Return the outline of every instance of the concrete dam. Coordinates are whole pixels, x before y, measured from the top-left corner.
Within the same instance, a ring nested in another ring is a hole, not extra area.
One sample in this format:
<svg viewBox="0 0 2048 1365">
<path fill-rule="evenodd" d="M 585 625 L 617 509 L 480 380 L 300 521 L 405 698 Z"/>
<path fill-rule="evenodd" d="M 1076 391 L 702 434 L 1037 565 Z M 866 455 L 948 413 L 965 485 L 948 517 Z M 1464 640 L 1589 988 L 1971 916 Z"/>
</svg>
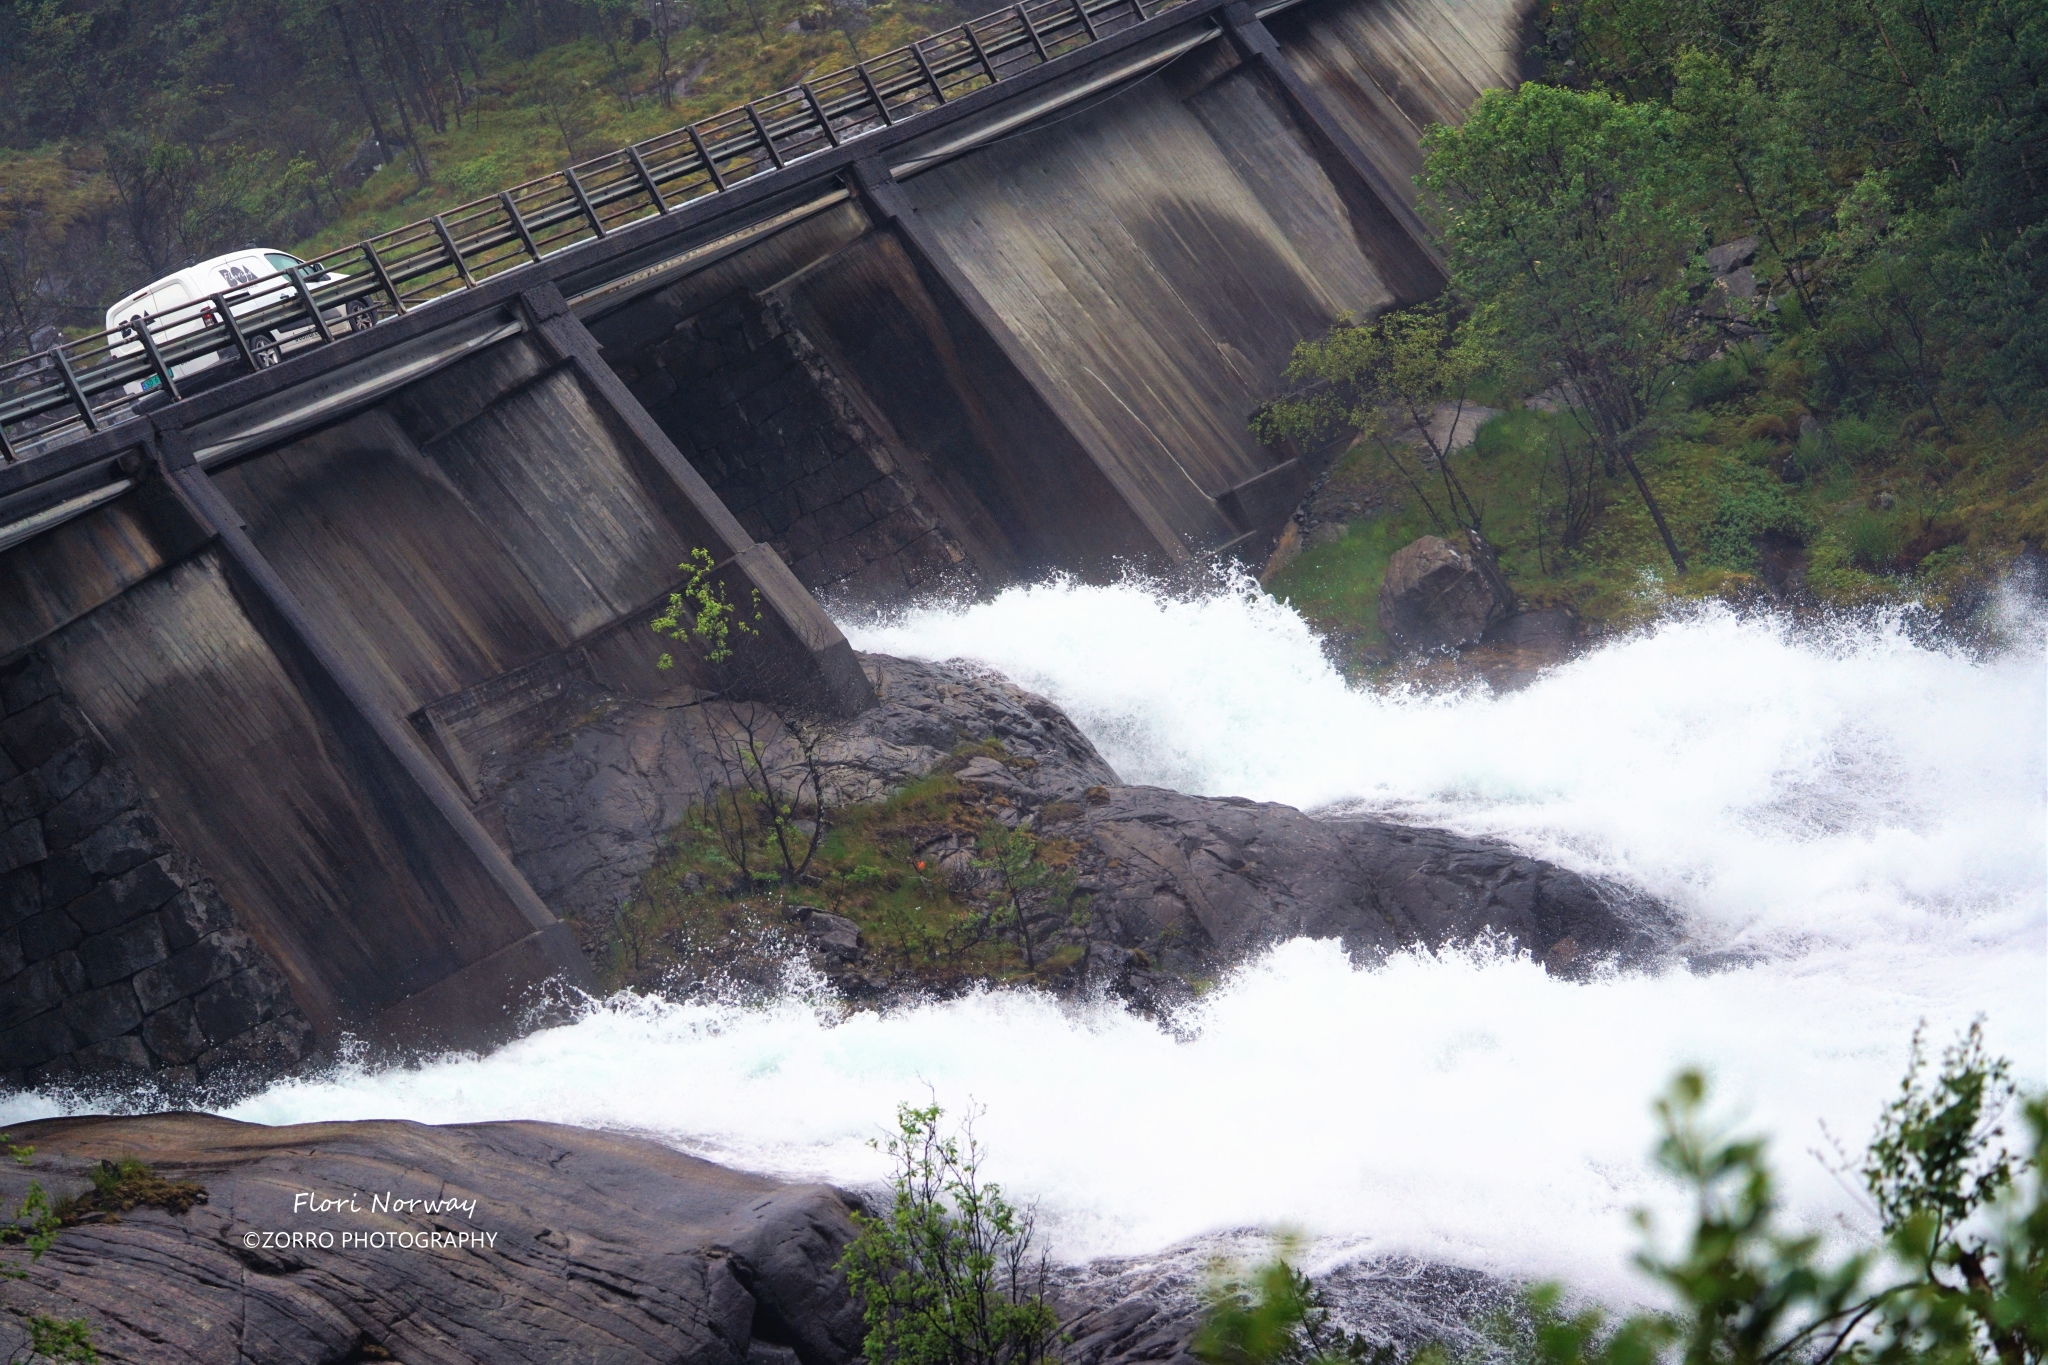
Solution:
<svg viewBox="0 0 2048 1365">
<path fill-rule="evenodd" d="M 58 351 L 0 404 L 0 839 L 0 1083 L 38 1085 L 114 1068 L 194 1081 L 241 1063 L 276 1065 L 347 1033 L 399 1047 L 481 1043 L 508 1033 L 542 982 L 588 983 L 588 965 L 479 809 L 478 756 L 552 734 L 572 680 L 647 697 L 683 684 L 848 715 L 872 700 L 869 680 L 820 602 L 886 605 L 930 590 L 981 591 L 1060 569 L 1089 579 L 1216 556 L 1263 557 L 1317 470 L 1251 439 L 1246 418 L 1278 393 L 1291 347 L 1336 319 L 1423 299 L 1442 288 L 1441 266 L 1411 204 L 1421 131 L 1517 76 L 1528 39 L 1519 0 L 1316 0 L 1255 10 L 1238 0 L 1043 0 L 787 92 L 790 116 L 760 104 L 669 136 L 673 161 L 635 149 L 562 186 L 562 214 L 524 213 L 508 192 L 493 237 L 452 214 L 417 227 L 441 274 L 431 302 L 411 296 L 375 249 L 327 286 L 376 303 L 376 326 L 329 328 L 303 280 L 294 284 L 320 342 L 182 389 L 156 338 L 107 338 L 95 366 Z M 660 640 L 647 626 L 700 548 L 734 601 L 760 599 L 763 666 L 743 674 Z M 126 405 L 120 386 L 153 372 L 174 401 Z"/>
</svg>

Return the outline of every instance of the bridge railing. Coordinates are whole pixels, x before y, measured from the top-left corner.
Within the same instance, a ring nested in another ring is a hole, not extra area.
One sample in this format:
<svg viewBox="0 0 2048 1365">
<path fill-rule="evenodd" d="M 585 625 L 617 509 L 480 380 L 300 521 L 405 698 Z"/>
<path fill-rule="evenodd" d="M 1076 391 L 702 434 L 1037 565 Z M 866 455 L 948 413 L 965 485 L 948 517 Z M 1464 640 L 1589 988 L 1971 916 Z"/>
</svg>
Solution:
<svg viewBox="0 0 2048 1365">
<path fill-rule="evenodd" d="M 42 445 L 78 430 L 97 430 L 122 418 L 141 395 L 160 390 L 174 400 L 205 374 L 214 379 L 275 364 L 285 350 L 316 346 L 622 228 L 927 111 L 1177 7 L 1184 0 L 1028 0 L 688 125 L 320 256 L 311 262 L 0 366 L 0 461 L 13 462 L 25 442 Z"/>
</svg>

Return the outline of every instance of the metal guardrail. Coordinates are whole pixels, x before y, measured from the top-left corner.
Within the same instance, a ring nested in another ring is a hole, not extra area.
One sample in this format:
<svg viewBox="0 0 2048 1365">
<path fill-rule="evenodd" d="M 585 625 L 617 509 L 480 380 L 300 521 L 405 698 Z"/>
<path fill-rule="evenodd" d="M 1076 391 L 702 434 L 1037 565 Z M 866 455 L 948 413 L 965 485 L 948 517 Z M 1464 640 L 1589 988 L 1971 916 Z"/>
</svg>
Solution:
<svg viewBox="0 0 2048 1365">
<path fill-rule="evenodd" d="M 1004 80 L 1177 7 L 1186 0 L 1026 0 L 1002 10 L 752 102 L 315 258 L 304 264 L 0 367 L 0 462 L 13 462 L 24 439 L 42 443 L 73 430 L 101 431 L 133 402 L 138 387 L 159 388 L 175 400 L 204 358 L 248 372 L 276 362 L 284 345 L 323 344 L 577 245 L 710 195 Z"/>
</svg>

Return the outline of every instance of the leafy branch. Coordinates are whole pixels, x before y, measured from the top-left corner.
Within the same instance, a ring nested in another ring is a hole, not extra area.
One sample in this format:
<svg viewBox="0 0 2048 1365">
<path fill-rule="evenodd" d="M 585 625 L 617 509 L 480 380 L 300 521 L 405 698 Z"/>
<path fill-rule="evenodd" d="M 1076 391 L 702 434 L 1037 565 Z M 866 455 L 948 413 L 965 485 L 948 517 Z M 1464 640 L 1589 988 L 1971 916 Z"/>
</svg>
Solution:
<svg viewBox="0 0 2048 1365">
<path fill-rule="evenodd" d="M 680 643 L 699 642 L 702 657 L 711 664 L 721 664 L 733 658 L 735 634 L 758 637 L 763 616 L 759 590 L 752 590 L 751 599 L 752 616 L 748 617 L 730 599 L 724 583 L 714 576 L 718 566 L 708 549 L 696 546 L 678 569 L 685 575 L 681 587 L 671 592 L 666 610 L 651 620 L 650 627 L 665 638 Z M 667 670 L 674 666 L 673 656 L 665 652 L 656 660 L 658 669 Z"/>
</svg>

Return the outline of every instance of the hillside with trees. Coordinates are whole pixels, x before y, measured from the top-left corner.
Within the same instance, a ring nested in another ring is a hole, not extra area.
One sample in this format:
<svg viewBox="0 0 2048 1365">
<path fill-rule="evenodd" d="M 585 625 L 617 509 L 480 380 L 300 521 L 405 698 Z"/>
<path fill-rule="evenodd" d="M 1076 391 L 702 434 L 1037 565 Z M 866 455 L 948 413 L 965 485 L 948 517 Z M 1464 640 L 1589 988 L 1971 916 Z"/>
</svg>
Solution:
<svg viewBox="0 0 2048 1365">
<path fill-rule="evenodd" d="M 1475 535 L 1493 550 L 1519 598 L 1615 620 L 1655 606 L 1645 575 L 1683 593 L 1745 592 L 1765 579 L 1780 597 L 1855 603 L 1910 594 L 1951 610 L 1969 610 L 2014 556 L 2048 536 L 2048 425 L 2048 9 L 2019 0 L 1559 0 L 1541 15 L 1540 79 L 1485 95 L 1459 127 L 1430 130 L 1422 192 L 1452 273 L 1449 298 L 1412 315 L 1339 328 L 1301 347 L 1292 372 L 1300 391 L 1259 418 L 1266 436 L 1322 439 L 1351 427 L 1365 432 L 1331 477 L 1336 497 L 1367 513 L 1272 576 L 1269 585 L 1372 654 L 1374 588 L 1392 550 L 1418 534 Z M 1450 401 L 1504 408 L 1459 452 L 1413 437 L 1415 414 Z"/>
<path fill-rule="evenodd" d="M 0 0 L 0 358 L 27 353 L 32 336 L 97 330 L 106 307 L 127 291 L 194 260 L 254 242 L 319 251 L 585 159 L 959 21 L 964 11 L 904 0 L 456 0 L 108 0 Z"/>
</svg>

